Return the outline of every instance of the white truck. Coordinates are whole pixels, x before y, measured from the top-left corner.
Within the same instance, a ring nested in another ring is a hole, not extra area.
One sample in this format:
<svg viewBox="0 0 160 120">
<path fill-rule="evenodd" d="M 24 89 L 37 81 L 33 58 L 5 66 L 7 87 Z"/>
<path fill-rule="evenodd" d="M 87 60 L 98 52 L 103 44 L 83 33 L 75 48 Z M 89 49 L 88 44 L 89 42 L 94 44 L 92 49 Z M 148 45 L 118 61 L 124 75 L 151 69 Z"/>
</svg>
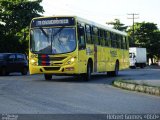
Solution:
<svg viewBox="0 0 160 120">
<path fill-rule="evenodd" d="M 129 49 L 130 65 L 130 68 L 134 68 L 138 67 L 143 68 L 146 66 L 147 60 L 146 48 L 131 47 Z"/>
</svg>

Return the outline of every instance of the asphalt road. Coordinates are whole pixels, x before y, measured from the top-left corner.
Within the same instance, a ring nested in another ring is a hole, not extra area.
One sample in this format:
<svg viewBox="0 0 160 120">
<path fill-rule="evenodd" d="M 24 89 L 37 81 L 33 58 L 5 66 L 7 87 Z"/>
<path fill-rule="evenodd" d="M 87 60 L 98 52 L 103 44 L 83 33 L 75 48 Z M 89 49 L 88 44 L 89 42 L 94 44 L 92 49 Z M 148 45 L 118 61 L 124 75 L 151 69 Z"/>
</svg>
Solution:
<svg viewBox="0 0 160 120">
<path fill-rule="evenodd" d="M 150 113 L 160 113 L 160 97 L 145 94 L 141 93 L 124 90 L 111 86 L 112 81 L 116 79 L 132 79 L 130 78 L 138 79 L 143 77 L 147 80 L 154 78 L 160 79 L 160 77 L 155 76 L 159 76 L 160 70 L 142 69 L 137 70 L 131 70 L 121 71 L 119 77 L 113 78 L 115 77 L 108 77 L 104 74 L 94 75 L 92 80 L 88 82 L 82 81 L 84 80 L 79 80 L 75 77 L 69 77 L 53 76 L 53 80 L 49 81 L 45 81 L 42 75 L 32 75 L 22 76 L 19 74 L 13 74 L 9 76 L 0 76 L 0 113 L 4 113 L 27 114 L 61 114 L 80 114 L 78 113 L 85 114 L 97 114 L 102 113 L 100 114 L 118 113 L 122 114 L 123 113 L 131 114 Z"/>
</svg>

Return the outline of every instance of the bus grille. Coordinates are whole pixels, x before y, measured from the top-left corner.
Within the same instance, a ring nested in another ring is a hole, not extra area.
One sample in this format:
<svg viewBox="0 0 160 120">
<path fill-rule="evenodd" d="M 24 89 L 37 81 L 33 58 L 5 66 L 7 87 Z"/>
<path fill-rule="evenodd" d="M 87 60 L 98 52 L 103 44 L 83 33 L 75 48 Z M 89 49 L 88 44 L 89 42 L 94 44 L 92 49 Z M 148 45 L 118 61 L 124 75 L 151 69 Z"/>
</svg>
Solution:
<svg viewBox="0 0 160 120">
<path fill-rule="evenodd" d="M 61 65 L 64 63 L 62 61 L 68 57 L 66 56 L 58 57 L 46 55 L 39 55 L 38 58 L 38 65 L 41 66 L 50 66 L 57 65 Z"/>
<path fill-rule="evenodd" d="M 65 59 L 67 57 L 50 57 L 50 61 L 61 61 Z"/>
<path fill-rule="evenodd" d="M 61 69 L 59 68 L 61 67 L 43 67 L 46 71 L 57 70 Z"/>
</svg>

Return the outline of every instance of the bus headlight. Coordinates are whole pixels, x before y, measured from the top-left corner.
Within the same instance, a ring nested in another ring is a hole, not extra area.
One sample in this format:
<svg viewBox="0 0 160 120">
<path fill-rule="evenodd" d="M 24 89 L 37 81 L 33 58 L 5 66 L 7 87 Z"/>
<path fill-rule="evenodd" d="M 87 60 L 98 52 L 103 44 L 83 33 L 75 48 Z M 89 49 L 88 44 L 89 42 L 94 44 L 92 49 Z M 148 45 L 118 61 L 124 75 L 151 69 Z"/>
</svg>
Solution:
<svg viewBox="0 0 160 120">
<path fill-rule="evenodd" d="M 71 62 L 74 62 L 75 60 L 74 56 L 72 59 L 71 57 Z"/>
<path fill-rule="evenodd" d="M 38 65 L 38 62 L 36 60 L 32 59 L 31 58 L 30 63 L 33 65 Z"/>
<path fill-rule="evenodd" d="M 75 57 L 72 57 L 67 63 L 67 64 L 71 64 L 75 62 Z"/>
</svg>

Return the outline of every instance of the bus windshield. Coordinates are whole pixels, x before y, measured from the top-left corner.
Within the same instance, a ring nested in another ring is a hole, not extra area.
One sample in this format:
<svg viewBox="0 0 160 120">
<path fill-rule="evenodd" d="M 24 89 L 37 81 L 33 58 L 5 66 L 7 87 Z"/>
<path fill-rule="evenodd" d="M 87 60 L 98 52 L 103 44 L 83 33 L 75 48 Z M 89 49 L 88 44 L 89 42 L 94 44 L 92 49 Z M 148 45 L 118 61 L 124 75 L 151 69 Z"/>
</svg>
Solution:
<svg viewBox="0 0 160 120">
<path fill-rule="evenodd" d="M 35 53 L 42 54 L 59 54 L 71 52 L 75 50 L 76 46 L 75 28 L 71 27 L 70 28 L 66 28 L 62 27 L 63 28 L 39 28 L 31 29 L 31 51 Z"/>
</svg>

